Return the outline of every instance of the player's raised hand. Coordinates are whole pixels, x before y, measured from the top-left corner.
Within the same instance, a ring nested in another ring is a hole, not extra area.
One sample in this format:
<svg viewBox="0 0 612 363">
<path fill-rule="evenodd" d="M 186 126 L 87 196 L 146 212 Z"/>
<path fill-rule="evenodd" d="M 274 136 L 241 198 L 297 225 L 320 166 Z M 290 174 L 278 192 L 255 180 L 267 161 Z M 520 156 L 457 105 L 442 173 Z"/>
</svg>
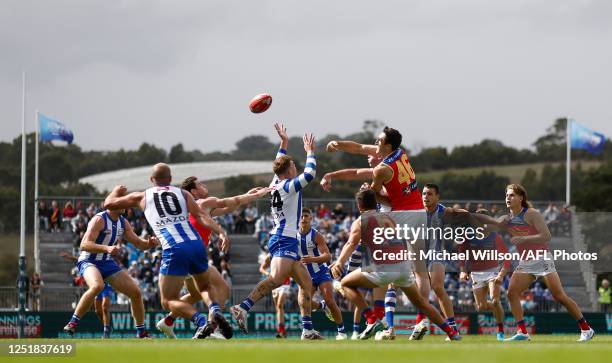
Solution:
<svg viewBox="0 0 612 363">
<path fill-rule="evenodd" d="M 315 148 L 315 138 L 313 134 L 305 134 L 303 138 L 304 148 L 307 153 L 311 153 L 314 152 Z"/>
<path fill-rule="evenodd" d="M 326 151 L 329 152 L 334 152 L 339 151 L 338 145 L 339 145 L 337 141 L 333 140 L 329 142 L 328 143 L 326 146 Z"/>
<path fill-rule="evenodd" d="M 331 179 L 332 181 L 331 177 L 328 176 L 328 174 L 325 174 L 322 179 L 320 183 L 321 186 L 324 191 L 329 192 L 331 189 L 332 184 Z"/>
<path fill-rule="evenodd" d="M 275 129 L 279 136 L 281 140 L 286 141 L 288 141 L 288 137 L 287 134 L 286 129 L 282 123 L 275 123 L 274 125 Z"/>
</svg>

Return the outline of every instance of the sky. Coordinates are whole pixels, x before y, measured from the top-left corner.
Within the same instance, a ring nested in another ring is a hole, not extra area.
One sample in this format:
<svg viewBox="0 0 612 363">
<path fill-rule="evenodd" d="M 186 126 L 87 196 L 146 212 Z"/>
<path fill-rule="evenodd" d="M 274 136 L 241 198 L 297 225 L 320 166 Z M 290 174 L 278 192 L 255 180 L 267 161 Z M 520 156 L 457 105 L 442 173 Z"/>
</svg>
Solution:
<svg viewBox="0 0 612 363">
<path fill-rule="evenodd" d="M 512 0 L 296 1 L 291 0 L 259 1 L 63 1 L 3 0 L 0 15 L 0 141 L 10 141 L 21 132 L 21 73 L 27 71 L 26 130 L 33 131 L 35 109 L 66 124 L 75 133 L 75 142 L 86 150 L 110 150 L 136 147 L 145 141 L 167 149 L 180 142 L 188 149 L 230 151 L 241 137 L 257 133 L 276 138 L 272 125 L 276 121 L 284 121 L 291 136 L 311 132 L 320 137 L 331 133 L 343 135 L 360 130 L 365 119 L 376 119 L 400 130 L 408 147 L 414 150 L 434 146 L 451 147 L 493 138 L 516 147 L 529 147 L 557 117 L 568 116 L 589 127 L 612 137 L 612 1 Z M 264 114 L 252 114 L 248 108 L 249 99 L 263 91 L 273 96 L 273 106 Z"/>
</svg>

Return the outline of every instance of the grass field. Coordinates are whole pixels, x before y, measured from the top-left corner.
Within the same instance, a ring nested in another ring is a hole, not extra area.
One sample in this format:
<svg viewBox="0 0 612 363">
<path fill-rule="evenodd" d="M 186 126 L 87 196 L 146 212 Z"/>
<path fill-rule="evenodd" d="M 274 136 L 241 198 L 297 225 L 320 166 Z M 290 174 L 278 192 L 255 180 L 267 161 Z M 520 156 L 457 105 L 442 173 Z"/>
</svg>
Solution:
<svg viewBox="0 0 612 363">
<path fill-rule="evenodd" d="M 143 341 L 129 339 L 113 340 L 72 340 L 76 345 L 76 357 L 31 357 L 18 359 L 5 356 L 0 357 L 0 362 L 33 361 L 100 362 L 108 363 L 131 362 L 145 362 L 149 363 L 164 362 L 176 363 L 183 362 L 244 362 L 253 363 L 288 362 L 292 363 L 311 362 L 396 362 L 400 361 L 421 362 L 485 362 L 489 363 L 500 362 L 552 362 L 556 363 L 575 362 L 609 362 L 612 354 L 612 336 L 596 336 L 593 341 L 586 343 L 576 343 L 577 335 L 559 336 L 542 336 L 537 336 L 530 342 L 496 342 L 492 336 L 466 336 L 462 342 L 445 342 L 442 337 L 429 337 L 419 342 L 412 342 L 402 338 L 392 342 L 358 341 L 315 341 L 303 342 L 293 339 L 282 341 L 267 339 L 240 339 L 222 342 L 218 341 L 165 340 L 159 339 Z M 58 343 L 60 340 L 27 340 L 33 343 Z M 16 343 L 16 340 L 2 340 L 1 343 Z"/>
</svg>

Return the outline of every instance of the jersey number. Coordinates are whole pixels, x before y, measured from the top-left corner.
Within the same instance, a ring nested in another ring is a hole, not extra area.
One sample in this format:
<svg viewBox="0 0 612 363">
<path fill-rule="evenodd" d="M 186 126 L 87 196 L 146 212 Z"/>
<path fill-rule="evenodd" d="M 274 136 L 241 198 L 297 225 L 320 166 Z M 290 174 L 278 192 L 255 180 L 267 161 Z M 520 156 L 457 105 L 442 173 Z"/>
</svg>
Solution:
<svg viewBox="0 0 612 363">
<path fill-rule="evenodd" d="M 277 211 L 281 211 L 282 209 L 283 204 L 282 199 L 278 190 L 277 190 L 272 194 L 271 201 L 272 207 L 278 208 L 277 209 Z"/>
<path fill-rule="evenodd" d="M 401 184 L 406 183 L 410 183 L 410 181 L 415 179 L 415 175 L 414 171 L 409 162 L 406 154 L 403 154 L 400 160 L 396 161 L 396 165 L 398 172 L 398 182 Z"/>
<path fill-rule="evenodd" d="M 166 214 L 173 215 L 178 215 L 182 213 L 182 209 L 177 196 L 171 192 L 163 192 L 160 194 L 154 193 L 153 197 L 155 206 L 159 216 L 162 217 L 166 217 Z M 172 200 L 172 205 L 170 204 L 170 200 Z"/>
</svg>

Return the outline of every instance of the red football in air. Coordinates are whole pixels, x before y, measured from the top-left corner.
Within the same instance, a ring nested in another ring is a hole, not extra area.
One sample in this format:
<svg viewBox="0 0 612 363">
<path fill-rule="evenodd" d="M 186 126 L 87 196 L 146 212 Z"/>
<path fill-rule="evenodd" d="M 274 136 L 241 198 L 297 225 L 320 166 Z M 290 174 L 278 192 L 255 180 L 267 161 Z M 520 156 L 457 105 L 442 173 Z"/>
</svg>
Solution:
<svg viewBox="0 0 612 363">
<path fill-rule="evenodd" d="M 270 106 L 272 102 L 272 97 L 268 94 L 263 93 L 265 94 L 260 94 L 256 96 L 250 101 L 249 107 L 252 113 L 261 113 L 267 110 Z"/>
</svg>

